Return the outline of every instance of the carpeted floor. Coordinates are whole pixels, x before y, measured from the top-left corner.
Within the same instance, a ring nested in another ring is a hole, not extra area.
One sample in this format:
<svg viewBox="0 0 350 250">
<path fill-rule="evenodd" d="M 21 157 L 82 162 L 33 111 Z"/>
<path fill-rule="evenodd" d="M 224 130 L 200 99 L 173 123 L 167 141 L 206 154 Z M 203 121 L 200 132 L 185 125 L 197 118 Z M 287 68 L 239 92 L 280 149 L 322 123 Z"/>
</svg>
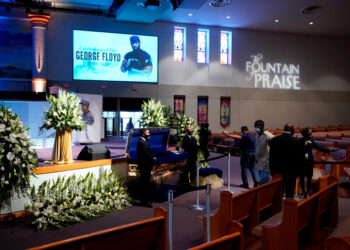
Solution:
<svg viewBox="0 0 350 250">
<path fill-rule="evenodd" d="M 29 218 L 13 222 L 8 222 L 0 224 L 0 235 L 1 249 L 22 249 L 72 237 L 105 229 L 134 222 L 148 218 L 153 217 L 154 208 L 148 208 L 133 206 L 120 211 L 117 211 L 100 218 L 66 227 L 64 229 L 41 232 L 34 231 L 31 227 Z M 174 203 L 174 220 L 173 224 L 174 228 L 173 245 L 175 250 L 186 249 L 201 244 L 203 240 L 203 231 L 202 226 L 197 217 L 205 213 L 194 211 L 188 209 L 189 206 L 195 204 L 195 192 L 188 192 L 175 198 Z M 231 189 L 236 193 L 245 191 L 237 186 L 241 184 L 240 174 L 239 157 L 231 157 Z M 339 221 L 342 221 L 346 216 L 350 214 L 350 199 L 339 198 Z M 227 172 L 227 157 L 210 162 L 211 166 L 219 168 L 223 170 L 223 176 L 226 186 Z M 210 199 L 211 209 L 213 211 L 219 207 L 219 194 L 221 190 L 212 190 Z M 245 237 L 247 249 L 257 249 L 261 248 L 261 242 L 253 237 Z M 203 189 L 200 193 L 200 203 L 205 205 L 205 192 Z M 159 206 L 167 208 L 167 202 L 153 203 L 154 207 Z M 308 246 L 302 249 L 316 249 L 315 246 Z M 253 182 L 249 173 L 249 182 L 251 187 Z M 214 152 L 211 156 L 215 156 Z"/>
</svg>

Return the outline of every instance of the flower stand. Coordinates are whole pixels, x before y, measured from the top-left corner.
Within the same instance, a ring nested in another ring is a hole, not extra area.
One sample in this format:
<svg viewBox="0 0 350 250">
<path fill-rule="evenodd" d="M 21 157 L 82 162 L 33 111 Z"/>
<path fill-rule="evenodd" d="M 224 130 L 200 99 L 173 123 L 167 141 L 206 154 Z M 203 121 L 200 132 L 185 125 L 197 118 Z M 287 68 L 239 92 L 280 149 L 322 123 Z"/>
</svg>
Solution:
<svg viewBox="0 0 350 250">
<path fill-rule="evenodd" d="M 55 139 L 52 155 L 52 159 L 53 163 L 62 164 L 72 163 L 74 162 L 73 158 L 72 147 L 72 142 L 71 131 L 66 130 L 64 131 L 56 130 L 56 134 Z"/>
</svg>

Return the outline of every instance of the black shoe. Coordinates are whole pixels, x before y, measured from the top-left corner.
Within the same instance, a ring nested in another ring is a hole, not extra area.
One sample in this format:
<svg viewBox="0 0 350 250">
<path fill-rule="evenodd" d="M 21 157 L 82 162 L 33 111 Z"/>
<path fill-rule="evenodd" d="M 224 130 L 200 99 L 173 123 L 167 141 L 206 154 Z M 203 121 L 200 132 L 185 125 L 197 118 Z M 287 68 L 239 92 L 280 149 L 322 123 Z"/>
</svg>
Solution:
<svg viewBox="0 0 350 250">
<path fill-rule="evenodd" d="M 140 206 L 151 208 L 153 207 L 153 206 L 151 202 L 142 202 L 141 201 Z"/>
<path fill-rule="evenodd" d="M 254 182 L 254 188 L 259 186 L 259 183 L 258 182 Z"/>
<path fill-rule="evenodd" d="M 238 187 L 240 187 L 244 188 L 249 189 L 249 188 L 248 184 L 242 184 Z"/>
</svg>

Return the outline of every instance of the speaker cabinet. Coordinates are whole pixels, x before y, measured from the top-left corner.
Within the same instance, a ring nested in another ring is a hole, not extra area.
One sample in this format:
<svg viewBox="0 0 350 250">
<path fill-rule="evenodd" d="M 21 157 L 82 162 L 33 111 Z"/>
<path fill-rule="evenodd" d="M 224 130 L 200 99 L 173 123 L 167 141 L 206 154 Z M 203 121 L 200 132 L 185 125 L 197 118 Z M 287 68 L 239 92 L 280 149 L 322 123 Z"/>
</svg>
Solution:
<svg viewBox="0 0 350 250">
<path fill-rule="evenodd" d="M 79 154 L 77 159 L 80 160 L 88 160 L 86 161 L 105 159 L 109 159 L 110 157 L 110 150 L 103 144 L 93 144 L 91 145 L 87 145 L 83 148 Z"/>
</svg>

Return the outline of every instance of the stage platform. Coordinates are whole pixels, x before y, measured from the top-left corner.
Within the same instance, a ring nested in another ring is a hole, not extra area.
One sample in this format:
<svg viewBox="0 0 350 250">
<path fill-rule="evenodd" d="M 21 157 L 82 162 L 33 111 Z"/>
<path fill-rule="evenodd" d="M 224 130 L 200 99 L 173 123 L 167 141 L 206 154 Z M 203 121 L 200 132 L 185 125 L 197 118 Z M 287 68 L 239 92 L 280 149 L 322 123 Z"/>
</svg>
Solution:
<svg viewBox="0 0 350 250">
<path fill-rule="evenodd" d="M 103 144 L 110 150 L 111 154 L 111 159 L 119 158 L 125 156 L 125 152 L 127 140 L 127 137 L 116 136 L 112 136 L 110 137 L 105 138 L 107 139 L 101 141 L 101 144 Z M 52 148 L 51 147 L 49 148 L 35 149 L 37 153 L 39 161 L 39 166 L 37 167 L 43 167 L 52 166 L 52 164 L 44 163 L 46 161 L 51 161 Z M 73 148 L 73 158 L 75 161 L 75 163 L 85 162 L 83 161 L 76 160 L 80 152 L 85 146 L 86 145 L 75 145 L 71 148 Z"/>
</svg>

